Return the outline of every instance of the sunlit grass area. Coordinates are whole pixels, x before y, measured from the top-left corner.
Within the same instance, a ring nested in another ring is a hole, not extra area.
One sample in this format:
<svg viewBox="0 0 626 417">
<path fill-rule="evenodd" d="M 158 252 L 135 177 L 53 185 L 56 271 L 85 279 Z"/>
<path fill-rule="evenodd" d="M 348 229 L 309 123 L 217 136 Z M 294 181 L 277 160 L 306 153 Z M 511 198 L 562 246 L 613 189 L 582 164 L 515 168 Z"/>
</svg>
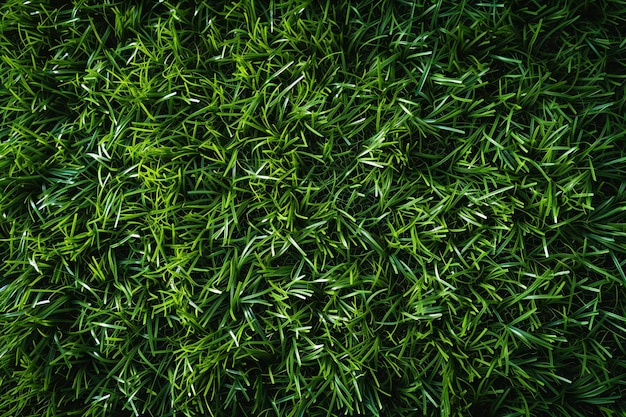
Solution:
<svg viewBox="0 0 626 417">
<path fill-rule="evenodd" d="M 624 416 L 626 387 L 626 0 L 548 1 L 255 0 L 215 1 L 5 0 L 0 9 L 0 417 L 211 416 Z"/>
</svg>

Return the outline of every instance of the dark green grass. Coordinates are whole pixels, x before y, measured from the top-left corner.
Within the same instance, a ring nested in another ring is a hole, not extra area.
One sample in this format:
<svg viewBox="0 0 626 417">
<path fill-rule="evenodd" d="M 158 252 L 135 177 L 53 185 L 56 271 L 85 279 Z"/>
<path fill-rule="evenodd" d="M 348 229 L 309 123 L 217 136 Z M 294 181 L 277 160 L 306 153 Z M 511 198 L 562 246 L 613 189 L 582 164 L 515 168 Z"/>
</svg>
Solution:
<svg viewBox="0 0 626 417">
<path fill-rule="evenodd" d="M 626 1 L 580 1 L 268 1 L 204 2 L 75 0 L 71 2 L 7 0 L 0 7 L 0 417 L 67 416 L 624 416 L 626 387 L 626 98 Z"/>
</svg>

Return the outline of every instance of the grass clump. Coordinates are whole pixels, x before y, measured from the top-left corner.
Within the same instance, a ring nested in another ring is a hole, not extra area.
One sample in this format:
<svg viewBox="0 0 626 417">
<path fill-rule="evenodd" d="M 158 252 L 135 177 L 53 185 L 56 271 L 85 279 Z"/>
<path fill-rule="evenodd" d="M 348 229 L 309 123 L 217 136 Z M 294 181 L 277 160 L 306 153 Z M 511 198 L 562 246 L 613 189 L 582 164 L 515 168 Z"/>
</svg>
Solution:
<svg viewBox="0 0 626 417">
<path fill-rule="evenodd" d="M 626 3 L 617 0 L 540 2 L 396 1 L 252 1 L 216 2 L 75 0 L 71 2 L 7 0 L 0 7 L 0 401 L 2 416 L 394 416 L 398 415 L 553 416 L 624 415 L 626 311 L 626 205 L 625 40 Z"/>
</svg>

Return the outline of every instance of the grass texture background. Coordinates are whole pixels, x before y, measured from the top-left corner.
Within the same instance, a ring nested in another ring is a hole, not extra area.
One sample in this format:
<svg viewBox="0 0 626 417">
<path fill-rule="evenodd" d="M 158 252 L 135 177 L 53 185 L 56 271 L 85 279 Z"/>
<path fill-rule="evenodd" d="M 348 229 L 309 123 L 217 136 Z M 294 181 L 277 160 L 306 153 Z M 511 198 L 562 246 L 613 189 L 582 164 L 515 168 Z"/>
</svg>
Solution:
<svg viewBox="0 0 626 417">
<path fill-rule="evenodd" d="M 619 0 L 578 1 L 464 0 L 214 1 L 6 0 L 0 6 L 0 411 L 2 417 L 57 416 L 624 416 L 626 412 L 626 274 L 626 2 Z"/>
</svg>

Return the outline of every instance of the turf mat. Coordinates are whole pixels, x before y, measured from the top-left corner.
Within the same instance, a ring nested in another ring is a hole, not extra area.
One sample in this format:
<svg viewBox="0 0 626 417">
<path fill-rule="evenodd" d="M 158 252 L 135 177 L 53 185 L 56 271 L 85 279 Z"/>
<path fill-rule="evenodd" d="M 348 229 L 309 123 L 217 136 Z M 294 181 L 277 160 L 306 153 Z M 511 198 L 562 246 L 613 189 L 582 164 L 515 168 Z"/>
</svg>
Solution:
<svg viewBox="0 0 626 417">
<path fill-rule="evenodd" d="M 626 1 L 458 0 L 115 1 L 105 0 L 41 1 L 5 0 L 0 9 L 0 417 L 121 416 L 625 416 L 626 385 Z"/>
</svg>

